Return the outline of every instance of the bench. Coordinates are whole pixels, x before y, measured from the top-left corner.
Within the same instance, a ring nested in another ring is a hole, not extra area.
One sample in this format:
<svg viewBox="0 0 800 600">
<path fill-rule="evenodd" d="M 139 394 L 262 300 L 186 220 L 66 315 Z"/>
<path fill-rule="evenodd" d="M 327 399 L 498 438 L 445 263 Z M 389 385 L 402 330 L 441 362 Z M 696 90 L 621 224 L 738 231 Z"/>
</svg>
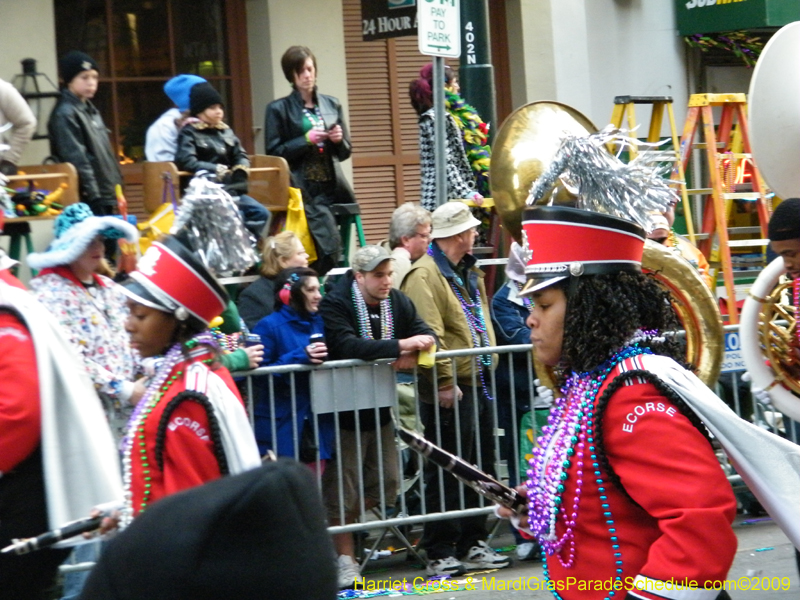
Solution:
<svg viewBox="0 0 800 600">
<path fill-rule="evenodd" d="M 254 155 L 250 157 L 251 163 L 248 194 L 264 206 L 273 214 L 287 212 L 290 179 L 288 163 L 281 157 L 262 155 Z M 143 200 L 145 208 L 149 214 L 154 213 L 161 205 L 163 201 L 171 201 L 170 191 L 164 196 L 165 185 L 172 185 L 175 192 L 176 201 L 181 199 L 181 177 L 190 178 L 190 173 L 178 170 L 174 162 L 164 161 L 160 162 L 143 162 Z"/>
</svg>

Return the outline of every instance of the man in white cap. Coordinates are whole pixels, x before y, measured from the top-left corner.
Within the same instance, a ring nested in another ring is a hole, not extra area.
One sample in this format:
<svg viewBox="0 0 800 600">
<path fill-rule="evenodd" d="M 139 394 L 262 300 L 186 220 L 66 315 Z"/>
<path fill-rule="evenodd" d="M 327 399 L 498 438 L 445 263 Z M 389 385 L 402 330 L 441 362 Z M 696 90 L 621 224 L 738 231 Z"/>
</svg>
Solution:
<svg viewBox="0 0 800 600">
<path fill-rule="evenodd" d="M 438 336 L 443 351 L 496 345 L 482 271 L 475 267 L 476 260 L 472 253 L 478 222 L 465 204 L 455 201 L 440 206 L 432 214 L 433 240 L 426 254 L 417 260 L 404 280 L 402 289 L 413 301 L 420 315 Z M 420 413 L 427 438 L 490 473 L 494 465 L 493 444 L 494 426 L 491 391 L 492 354 L 455 358 L 455 371 L 450 358 L 437 360 L 434 370 L 422 369 L 419 383 Z M 485 515 L 426 523 L 421 546 L 427 551 L 429 575 L 461 574 L 470 569 L 501 568 L 510 565 L 508 557 L 499 555 L 486 544 Z M 426 467 L 426 502 L 428 512 L 455 510 L 461 507 L 461 495 L 457 479 L 450 477 L 439 478 L 438 467 L 429 463 Z M 478 495 L 470 489 L 464 489 L 465 508 L 478 507 Z M 441 503 L 440 485 L 444 487 L 444 504 Z"/>
<path fill-rule="evenodd" d="M 698 272 L 704 282 L 713 293 L 715 293 L 715 282 L 710 273 L 710 267 L 707 260 L 700 250 L 684 237 L 675 233 L 672 227 L 675 217 L 673 207 L 669 210 L 652 218 L 653 230 L 648 234 L 648 238 L 665 246 L 689 262 Z"/>
</svg>

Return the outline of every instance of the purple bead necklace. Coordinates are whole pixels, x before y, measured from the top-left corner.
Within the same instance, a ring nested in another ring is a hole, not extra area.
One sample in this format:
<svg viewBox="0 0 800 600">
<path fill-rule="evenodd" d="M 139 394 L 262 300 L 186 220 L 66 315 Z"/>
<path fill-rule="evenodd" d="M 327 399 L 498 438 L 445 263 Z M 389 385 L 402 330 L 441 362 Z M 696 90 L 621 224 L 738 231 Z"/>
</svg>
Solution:
<svg viewBox="0 0 800 600">
<path fill-rule="evenodd" d="M 622 559 L 613 518 L 605 490 L 605 485 L 594 445 L 594 413 L 597 394 L 610 372 L 621 362 L 633 356 L 652 353 L 649 348 L 640 348 L 638 342 L 623 348 L 597 369 L 582 373 L 572 373 L 562 389 L 562 397 L 556 399 L 529 464 L 528 477 L 529 519 L 531 531 L 537 536 L 545 556 L 556 555 L 564 568 L 572 568 L 575 560 L 575 534 L 584 479 L 585 468 L 589 463 L 598 487 L 604 519 L 607 523 L 615 558 L 617 578 L 622 576 Z M 575 491 L 571 502 L 563 496 L 566 482 L 571 478 L 575 479 Z M 556 522 L 560 515 L 566 530 L 560 537 L 556 535 Z M 546 562 L 543 575 L 549 580 Z M 562 552 L 566 547 L 566 557 Z"/>
<path fill-rule="evenodd" d="M 123 527 L 127 526 L 133 518 L 132 491 L 132 462 L 135 451 L 134 446 L 134 439 L 139 439 L 139 453 L 142 460 L 146 463 L 146 455 L 144 449 L 143 430 L 144 422 L 173 382 L 177 380 L 183 373 L 179 371 L 169 379 L 170 374 L 177 365 L 185 360 L 183 349 L 184 344 L 190 350 L 201 344 L 209 346 L 218 350 L 218 346 L 213 336 L 208 330 L 201 333 L 184 343 L 176 343 L 167 352 L 163 359 L 158 361 L 157 370 L 148 385 L 145 393 L 130 416 L 124 436 L 120 442 L 120 447 L 122 455 L 124 498 L 124 506 L 120 520 Z M 144 494 L 146 498 L 149 494 L 149 487 Z M 144 470 L 146 477 L 150 470 Z"/>
<path fill-rule="evenodd" d="M 480 291 L 476 288 L 476 300 L 474 303 L 466 300 L 454 282 L 449 281 L 450 285 L 459 301 L 467 322 L 474 348 L 478 348 L 482 346 L 486 347 L 490 346 L 490 341 L 482 308 Z M 476 366 L 478 370 L 483 391 L 485 395 L 489 400 L 494 400 L 485 379 L 485 367 L 491 367 L 492 361 L 492 354 L 483 354 L 475 357 Z"/>
</svg>

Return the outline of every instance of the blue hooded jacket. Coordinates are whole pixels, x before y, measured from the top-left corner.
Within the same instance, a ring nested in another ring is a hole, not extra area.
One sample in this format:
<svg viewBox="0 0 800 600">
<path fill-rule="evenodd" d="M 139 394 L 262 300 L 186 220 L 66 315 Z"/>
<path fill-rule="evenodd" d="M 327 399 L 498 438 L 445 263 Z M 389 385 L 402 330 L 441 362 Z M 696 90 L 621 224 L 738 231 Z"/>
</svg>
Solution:
<svg viewBox="0 0 800 600">
<path fill-rule="evenodd" d="M 296 421 L 293 421 L 291 393 L 292 389 L 291 374 L 274 375 L 274 402 L 276 437 L 277 443 L 273 443 L 269 376 L 256 378 L 255 383 L 257 389 L 254 409 L 256 438 L 261 452 L 271 449 L 279 456 L 296 456 L 293 431 L 297 436 L 297 449 L 301 446 L 304 425 L 309 428 L 306 435 L 313 439 L 314 427 L 313 416 L 311 412 L 309 372 L 302 372 L 294 374 L 294 381 Z M 313 333 L 325 334 L 322 318 L 318 313 L 303 317 L 289 306 L 283 306 L 280 310 L 265 317 L 259 321 L 252 332 L 259 335 L 264 346 L 264 354 L 261 366 L 272 366 L 296 364 L 312 364 L 305 350 Z M 330 459 L 333 451 L 334 423 L 331 413 L 318 416 L 320 459 Z"/>
</svg>

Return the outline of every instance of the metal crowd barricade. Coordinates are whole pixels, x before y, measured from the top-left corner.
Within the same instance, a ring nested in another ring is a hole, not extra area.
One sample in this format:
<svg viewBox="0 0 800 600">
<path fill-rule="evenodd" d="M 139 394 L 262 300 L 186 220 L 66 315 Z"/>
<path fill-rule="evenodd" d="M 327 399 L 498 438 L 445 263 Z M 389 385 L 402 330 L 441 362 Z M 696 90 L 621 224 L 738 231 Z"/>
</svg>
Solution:
<svg viewBox="0 0 800 600">
<path fill-rule="evenodd" d="M 319 365 L 282 365 L 235 373 L 234 377 L 243 378 L 247 409 L 252 425 L 255 419 L 254 400 L 257 394 L 265 394 L 271 415 L 275 414 L 275 376 L 289 375 L 290 381 L 290 404 L 292 408 L 292 444 L 294 457 L 299 457 L 301 439 L 297 434 L 297 377 L 302 373 L 310 373 L 313 406 L 312 421 L 317 450 L 312 468 L 316 474 L 318 489 L 322 490 L 320 473 L 322 465 L 319 452 L 319 417 L 332 412 L 337 425 L 340 413 L 354 408 L 375 410 L 376 424 L 380 407 L 391 407 L 396 419 L 402 412 L 390 359 L 370 363 L 356 360 L 328 361 Z M 382 459 L 378 462 L 380 499 L 378 506 L 371 510 L 365 503 L 362 471 L 363 463 L 358 450 L 359 493 L 358 512 L 355 522 L 328 527 L 330 534 L 383 529 L 369 554 L 376 548 L 387 530 L 401 534 L 398 528 L 438 520 L 489 514 L 493 509 L 481 496 L 476 507 L 466 506 L 464 484 L 459 483 L 459 506 L 452 511 L 429 510 L 425 497 L 425 482 L 422 456 L 403 447 L 396 439 L 398 468 L 401 480 L 396 498 L 385 498 Z M 488 354 L 509 355 L 508 363 L 500 367 L 508 371 L 508 395 L 498 398 L 497 370 L 489 370 L 488 388 L 496 401 L 492 403 L 493 439 L 492 468 L 501 481 L 508 482 L 509 469 L 517 469 L 520 462 L 520 433 L 515 388 L 516 374 L 511 356 L 524 353 L 528 381 L 535 379 L 530 344 L 438 352 L 435 358 L 449 360 L 453 375 L 452 382 L 456 383 L 457 359 Z M 728 403 L 740 416 L 796 443 L 800 442 L 800 425 L 754 398 L 751 415 L 743 403 L 739 390 L 742 372 L 723 373 L 715 388 L 718 396 L 724 387 L 730 389 Z M 415 368 L 410 385 L 414 392 L 412 406 L 403 408 L 407 416 L 419 424 L 420 372 Z M 507 431 L 498 427 L 498 402 L 508 402 L 512 427 Z M 475 403 L 481 386 L 480 376 L 473 359 L 469 386 Z M 723 461 L 729 480 L 737 491 L 743 487 L 740 477 Z M 62 565 L 61 572 L 88 570 L 94 563 L 82 563 L 78 565 Z M 445 477 L 453 477 L 439 469 L 436 481 L 441 502 Z M 504 457 L 500 451 L 502 437 L 510 438 L 512 451 Z M 440 410 L 435 386 L 433 409 L 439 422 Z M 342 503 L 342 476 L 338 474 L 337 483 L 340 508 Z M 529 406 L 533 406 L 534 390 L 531 384 L 527 390 Z M 341 447 L 339 426 L 335 430 L 335 446 Z M 477 411 L 473 411 L 473 425 L 478 432 Z M 463 450 L 459 433 L 456 438 L 459 455 Z M 276 440 L 276 425 L 272 418 L 272 441 Z M 356 418 L 356 441 L 360 440 L 359 422 Z M 724 327 L 726 331 L 738 331 L 738 325 Z M 437 380 L 437 367 L 433 366 L 432 379 Z M 412 485 L 403 485 L 404 472 Z M 440 440 L 441 430 L 432 437 L 434 441 Z M 477 465 L 484 467 L 479 451 Z M 344 514 L 339 510 L 339 521 L 344 522 Z M 457 418 L 456 431 L 461 432 Z M 408 550 L 416 552 L 409 542 Z M 481 444 L 478 434 L 475 444 Z"/>
<path fill-rule="evenodd" d="M 268 380 L 260 383 L 261 388 L 274 392 L 273 376 L 288 373 L 292 377 L 301 372 L 313 372 L 311 385 L 314 408 L 313 422 L 315 434 L 319 431 L 317 423 L 320 414 L 332 413 L 337 421 L 335 447 L 340 448 L 339 416 L 341 412 L 355 408 L 375 410 L 376 424 L 380 406 L 390 406 L 396 418 L 400 410 L 397 392 L 387 360 L 370 363 L 354 360 L 328 361 L 318 366 L 285 365 L 278 367 L 266 367 L 240 374 L 248 377 L 248 408 L 251 415 L 255 377 Z M 329 528 L 330 533 L 351 532 L 419 524 L 431 521 L 491 513 L 492 507 L 481 496 L 476 506 L 469 506 L 464 496 L 468 488 L 459 482 L 458 508 L 441 511 L 438 506 L 444 505 L 445 479 L 452 476 L 440 469 L 432 484 L 438 487 L 439 499 L 436 507 L 429 507 L 426 498 L 423 459 L 398 442 L 397 459 L 401 482 L 396 500 L 384 497 L 383 460 L 378 461 L 380 473 L 380 500 L 375 510 L 367 505 L 364 496 L 361 450 L 357 451 L 358 488 L 359 494 L 357 517 L 353 523 L 335 525 Z M 475 439 L 470 448 L 475 449 L 476 465 L 480 468 L 490 467 L 501 481 L 508 482 L 509 469 L 517 469 L 520 462 L 520 434 L 515 387 L 515 371 L 513 361 L 509 360 L 501 367 L 508 370 L 508 389 L 498 390 L 495 370 L 487 370 L 486 384 L 496 401 L 491 404 L 494 437 L 491 466 L 483 464 L 477 406 L 473 407 L 472 417 Z M 728 403 L 739 415 L 797 443 L 800 426 L 753 398 L 752 414 L 742 414 L 744 409 L 739 389 L 741 372 L 724 373 L 721 379 L 730 379 L 717 384 L 715 391 L 720 394 L 724 385 Z M 533 382 L 534 372 L 530 344 L 438 352 L 435 358 L 449 360 L 453 375 L 452 382 L 456 385 L 457 359 L 488 354 L 526 354 L 527 380 Z M 474 359 L 471 363 L 470 383 L 472 402 L 476 405 L 481 388 L 480 374 Z M 512 427 L 505 429 L 498 427 L 498 402 L 507 402 Z M 420 422 L 419 399 L 420 373 L 416 368 L 414 374 L 414 421 Z M 460 414 L 455 410 L 456 453 L 460 455 L 470 449 L 462 446 Z M 437 424 L 442 422 L 437 389 L 434 385 L 432 406 Z M 339 523 L 345 522 L 342 500 L 342 476 L 338 472 Z M 737 490 L 742 481 L 728 465 L 724 465 L 729 472 L 729 480 Z M 407 489 L 403 484 L 403 473 L 416 480 L 413 488 Z M 512 450 L 502 455 L 500 449 L 504 435 Z M 441 441 L 441 429 L 428 436 L 435 444 Z M 533 406 L 534 392 L 532 384 L 528 389 L 529 405 Z M 356 439 L 357 445 L 362 433 L 356 418 Z M 294 445 L 296 458 L 299 442 L 295 428 Z M 437 381 L 437 366 L 433 367 L 432 379 Z M 726 326 L 726 331 L 736 331 L 738 326 Z M 274 412 L 274 393 L 269 399 Z M 338 468 L 334 463 L 325 468 Z"/>
<path fill-rule="evenodd" d="M 337 424 L 335 431 L 335 448 L 342 449 L 338 421 L 341 413 L 355 408 L 374 410 L 377 427 L 379 407 L 390 406 L 396 418 L 401 413 L 391 359 L 369 364 L 359 360 L 327 361 L 320 365 L 286 365 L 262 368 L 235 374 L 246 378 L 248 412 L 253 418 L 255 393 L 265 394 L 271 415 L 275 414 L 275 375 L 288 375 L 293 383 L 299 373 L 310 372 L 313 431 L 319 436 L 319 416 L 332 413 Z M 422 457 L 407 449 L 398 440 L 397 467 L 401 480 L 396 498 L 385 498 L 383 474 L 386 470 L 381 457 L 378 461 L 380 501 L 374 512 L 365 504 L 360 443 L 361 433 L 359 419 L 355 419 L 359 484 L 358 517 L 354 523 L 331 526 L 328 531 L 335 533 L 416 524 L 436 520 L 490 513 L 493 508 L 481 497 L 477 507 L 468 507 L 465 499 L 466 487 L 459 482 L 459 506 L 455 511 L 429 511 L 426 505 Z M 450 360 L 455 384 L 457 368 L 456 359 L 489 354 L 525 353 L 529 378 L 533 371 L 531 344 L 438 352 L 436 358 Z M 480 453 L 476 449 L 477 467 L 490 467 L 502 480 L 507 478 L 501 470 L 500 439 L 504 432 L 497 428 L 497 403 L 492 403 L 493 438 L 492 465 L 484 465 Z M 477 405 L 481 384 L 476 361 L 471 359 L 470 384 L 460 383 L 461 388 L 471 388 L 473 405 Z M 412 414 L 405 413 L 417 423 L 421 422 L 419 407 L 419 368 L 412 375 L 414 394 Z M 295 458 L 299 458 L 299 443 L 296 413 L 296 398 L 293 392 L 289 401 L 292 407 L 292 426 Z M 471 425 L 476 434 L 473 446 L 479 449 L 481 442 L 477 406 L 473 406 Z M 519 435 L 516 427 L 505 434 L 513 437 L 514 465 L 519 463 Z M 457 454 L 461 454 L 468 449 L 462 447 L 458 411 L 454 411 Z M 402 481 L 404 473 L 416 478 L 413 503 Z M 338 471 L 339 522 L 344 523 L 342 476 Z M 488 369 L 485 378 L 493 397 L 497 395 L 495 372 Z M 507 400 L 511 405 L 512 423 L 518 422 L 513 386 Z M 434 401 L 432 405 L 437 422 L 441 422 L 437 387 L 433 386 Z M 452 476 L 442 472 L 438 478 L 439 495 L 444 496 L 444 480 Z M 316 468 L 318 487 L 322 490 L 318 447 Z M 514 381 L 513 364 L 509 359 L 507 366 L 512 387 Z M 271 435 L 274 447 L 276 436 L 274 417 Z M 437 366 L 433 366 L 431 379 L 438 380 Z M 438 431 L 433 441 L 442 441 Z M 324 468 L 337 469 L 335 462 Z M 377 437 L 379 453 L 380 458 L 380 437 Z"/>
</svg>

